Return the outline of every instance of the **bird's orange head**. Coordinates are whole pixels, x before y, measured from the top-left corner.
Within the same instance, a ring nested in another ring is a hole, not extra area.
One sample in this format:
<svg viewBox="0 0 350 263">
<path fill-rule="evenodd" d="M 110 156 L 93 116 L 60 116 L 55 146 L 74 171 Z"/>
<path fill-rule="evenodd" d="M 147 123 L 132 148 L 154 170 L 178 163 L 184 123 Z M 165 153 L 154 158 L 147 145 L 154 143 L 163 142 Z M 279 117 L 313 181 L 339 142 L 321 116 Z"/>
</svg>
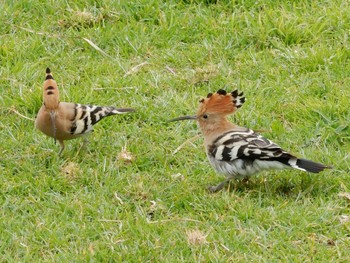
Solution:
<svg viewBox="0 0 350 263">
<path fill-rule="evenodd" d="M 243 92 L 238 93 L 238 90 L 235 90 L 229 93 L 224 90 L 220 89 L 215 94 L 209 93 L 206 98 L 203 98 L 200 102 L 199 108 L 196 115 L 192 116 L 185 116 L 176 118 L 169 121 L 190 120 L 197 120 L 204 135 L 208 135 L 209 134 L 214 136 L 216 134 L 230 129 L 234 127 L 235 125 L 229 122 L 226 118 L 227 115 L 234 113 L 237 109 L 241 107 L 245 101 L 245 97 L 243 97 Z"/>
<path fill-rule="evenodd" d="M 50 70 L 48 67 L 46 70 L 46 76 L 43 87 L 43 99 L 45 107 L 49 110 L 56 110 L 59 104 L 59 92 L 56 81 L 54 80 Z"/>
</svg>

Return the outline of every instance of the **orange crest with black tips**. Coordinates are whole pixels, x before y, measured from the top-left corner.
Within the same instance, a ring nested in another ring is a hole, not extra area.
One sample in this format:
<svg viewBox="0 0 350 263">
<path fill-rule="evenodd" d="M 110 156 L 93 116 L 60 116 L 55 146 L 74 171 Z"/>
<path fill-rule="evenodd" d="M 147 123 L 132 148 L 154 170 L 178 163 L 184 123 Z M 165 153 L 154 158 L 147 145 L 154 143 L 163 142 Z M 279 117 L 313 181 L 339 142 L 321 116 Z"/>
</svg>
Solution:
<svg viewBox="0 0 350 263">
<path fill-rule="evenodd" d="M 56 109 L 58 107 L 59 101 L 59 92 L 56 81 L 54 80 L 50 70 L 48 67 L 46 70 L 46 76 L 43 87 L 43 95 L 44 105 L 45 105 L 47 109 L 52 110 Z"/>
<path fill-rule="evenodd" d="M 232 113 L 242 106 L 245 101 L 245 97 L 243 97 L 243 92 L 239 93 L 237 89 L 229 93 L 224 90 L 220 89 L 215 94 L 209 93 L 207 97 L 200 100 L 200 105 L 196 116 L 200 116 L 206 113 L 220 114 L 227 115 Z"/>
</svg>

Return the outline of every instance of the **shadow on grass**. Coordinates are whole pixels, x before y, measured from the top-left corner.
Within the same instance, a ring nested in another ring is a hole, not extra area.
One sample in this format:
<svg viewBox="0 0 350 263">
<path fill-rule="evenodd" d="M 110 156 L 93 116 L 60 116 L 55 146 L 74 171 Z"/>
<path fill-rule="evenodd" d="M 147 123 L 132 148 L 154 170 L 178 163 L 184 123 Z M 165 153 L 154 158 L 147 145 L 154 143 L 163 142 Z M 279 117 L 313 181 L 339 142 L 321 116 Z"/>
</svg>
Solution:
<svg viewBox="0 0 350 263">
<path fill-rule="evenodd" d="M 278 177 L 274 175 L 253 177 L 246 181 L 238 180 L 232 180 L 228 186 L 221 191 L 227 191 L 238 194 L 249 194 L 254 197 L 255 196 L 260 197 L 261 195 L 270 196 L 278 196 L 286 198 L 299 198 L 303 196 L 313 197 L 320 196 L 329 196 L 337 187 L 333 181 L 324 181 L 316 175 L 303 174 L 291 177 Z"/>
</svg>

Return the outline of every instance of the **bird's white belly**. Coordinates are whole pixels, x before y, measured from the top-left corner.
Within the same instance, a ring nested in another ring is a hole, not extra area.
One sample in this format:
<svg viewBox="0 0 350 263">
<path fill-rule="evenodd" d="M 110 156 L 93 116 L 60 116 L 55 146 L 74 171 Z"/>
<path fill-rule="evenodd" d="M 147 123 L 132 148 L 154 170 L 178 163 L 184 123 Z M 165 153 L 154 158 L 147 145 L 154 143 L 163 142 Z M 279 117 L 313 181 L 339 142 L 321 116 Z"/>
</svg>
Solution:
<svg viewBox="0 0 350 263">
<path fill-rule="evenodd" d="M 220 173 L 225 175 L 225 176 L 234 178 L 238 179 L 242 179 L 260 172 L 260 171 L 268 169 L 282 169 L 289 167 L 277 161 L 264 161 L 256 159 L 254 160 L 250 160 L 238 159 L 231 161 L 219 161 L 213 157 L 207 156 L 212 166 Z"/>
</svg>

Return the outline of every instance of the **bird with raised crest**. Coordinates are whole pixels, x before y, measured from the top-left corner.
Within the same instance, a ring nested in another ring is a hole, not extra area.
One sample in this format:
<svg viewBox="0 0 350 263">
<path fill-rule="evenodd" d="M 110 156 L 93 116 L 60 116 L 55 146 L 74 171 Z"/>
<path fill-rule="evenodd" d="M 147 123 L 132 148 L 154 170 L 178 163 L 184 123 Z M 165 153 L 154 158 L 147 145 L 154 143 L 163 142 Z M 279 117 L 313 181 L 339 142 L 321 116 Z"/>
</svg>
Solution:
<svg viewBox="0 0 350 263">
<path fill-rule="evenodd" d="M 59 97 L 59 92 L 56 81 L 54 80 L 49 67 L 46 70 L 46 76 L 43 87 L 43 103 L 37 115 L 35 122 L 35 127 L 48 136 L 53 138 L 59 142 L 61 147 L 59 152 L 59 156 L 65 148 L 64 141 L 77 138 L 93 131 L 93 126 L 98 122 L 105 117 L 113 115 L 134 112 L 134 109 L 130 108 L 117 108 L 110 106 L 105 106 L 85 105 L 74 103 L 60 102 Z"/>
<path fill-rule="evenodd" d="M 245 101 L 245 97 L 243 97 L 243 92 L 240 93 L 236 90 L 229 93 L 224 90 L 220 89 L 215 94 L 209 93 L 206 98 L 200 100 L 199 108 L 196 115 L 192 116 L 183 116 L 169 121 L 190 120 L 197 120 L 204 137 L 204 142 L 207 158 L 216 171 L 226 176 L 226 180 L 215 186 L 209 187 L 209 191 L 216 192 L 222 189 L 231 179 L 246 179 L 250 176 L 266 169 L 276 169 L 293 168 L 312 173 L 319 173 L 330 166 L 297 157 L 287 152 L 270 140 L 263 137 L 252 130 L 247 128 L 236 126 L 227 119 L 228 115 L 233 113 L 242 106 Z"/>
</svg>

